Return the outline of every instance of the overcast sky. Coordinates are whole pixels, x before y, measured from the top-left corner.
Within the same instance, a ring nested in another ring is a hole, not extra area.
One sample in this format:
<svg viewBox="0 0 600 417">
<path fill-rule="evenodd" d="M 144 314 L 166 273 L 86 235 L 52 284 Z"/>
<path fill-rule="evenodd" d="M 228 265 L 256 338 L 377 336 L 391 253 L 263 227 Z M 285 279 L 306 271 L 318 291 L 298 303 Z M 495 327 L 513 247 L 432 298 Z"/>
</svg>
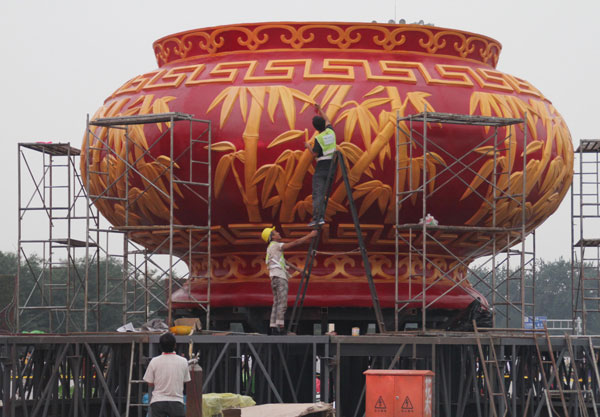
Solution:
<svg viewBox="0 0 600 417">
<path fill-rule="evenodd" d="M 382 22 L 403 18 L 409 23 L 421 20 L 438 26 L 475 32 L 495 38 L 503 45 L 497 69 L 527 80 L 540 89 L 562 114 L 568 125 L 576 148 L 580 138 L 600 138 L 597 126 L 600 108 L 594 101 L 600 96 L 600 55 L 598 43 L 600 39 L 600 0 L 564 1 L 553 0 L 483 1 L 326 0 L 278 1 L 205 1 L 105 0 L 93 2 L 84 0 L 61 1 L 1 0 L 0 5 L 0 106 L 1 136 L 0 171 L 2 198 L 0 206 L 0 251 L 17 251 L 17 143 L 39 141 L 71 142 L 76 148 L 81 145 L 87 113 L 93 113 L 111 93 L 132 76 L 157 68 L 151 43 L 164 35 L 195 28 L 234 23 L 270 21 L 317 21 Z M 537 256 L 550 261 L 561 256 L 570 259 L 570 198 L 568 194 L 559 211 L 538 229 Z"/>
</svg>

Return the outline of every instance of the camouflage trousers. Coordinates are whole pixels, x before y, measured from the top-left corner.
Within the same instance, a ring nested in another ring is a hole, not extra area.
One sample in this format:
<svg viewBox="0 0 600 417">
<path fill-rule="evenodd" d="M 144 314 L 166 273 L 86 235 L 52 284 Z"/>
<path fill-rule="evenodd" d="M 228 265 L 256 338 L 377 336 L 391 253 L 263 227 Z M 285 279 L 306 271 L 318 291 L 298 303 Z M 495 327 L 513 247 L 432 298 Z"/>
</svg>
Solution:
<svg viewBox="0 0 600 417">
<path fill-rule="evenodd" d="M 271 277 L 271 284 L 273 295 L 273 304 L 270 319 L 270 327 L 283 327 L 285 314 L 287 307 L 288 285 L 288 280 L 280 277 Z"/>
</svg>

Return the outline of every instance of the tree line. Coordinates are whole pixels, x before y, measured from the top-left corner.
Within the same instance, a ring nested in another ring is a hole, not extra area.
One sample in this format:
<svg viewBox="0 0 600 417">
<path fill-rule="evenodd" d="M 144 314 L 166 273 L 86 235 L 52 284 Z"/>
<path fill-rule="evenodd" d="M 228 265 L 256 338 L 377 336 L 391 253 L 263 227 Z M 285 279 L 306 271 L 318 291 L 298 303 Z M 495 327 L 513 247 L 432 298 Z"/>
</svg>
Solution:
<svg viewBox="0 0 600 417">
<path fill-rule="evenodd" d="M 90 264 L 88 279 L 88 299 L 93 302 L 99 298 L 105 301 L 99 308 L 91 308 L 88 331 L 113 331 L 124 323 L 123 302 L 128 302 L 128 309 L 145 309 L 145 299 L 140 291 L 135 291 L 134 279 L 130 278 L 127 283 L 127 291 L 124 291 L 122 274 L 123 266 L 119 260 L 111 258 Z M 535 271 L 535 301 L 532 297 L 533 270 L 528 268 L 525 277 L 525 301 L 535 303 L 535 315 L 555 319 L 572 319 L 571 262 L 561 258 L 553 261 L 537 260 Z M 19 294 L 21 304 L 36 305 L 63 305 L 66 301 L 67 288 L 54 290 L 50 301 L 48 288 L 43 288 L 44 281 L 40 279 L 41 274 L 47 273 L 41 258 L 35 257 L 22 261 Z M 70 274 L 70 299 L 73 312 L 70 316 L 70 331 L 81 331 L 83 327 L 83 312 L 75 312 L 84 308 L 83 281 L 85 277 L 85 259 L 73 260 L 69 273 L 66 268 L 54 269 L 52 275 L 52 284 L 59 288 L 67 283 L 67 275 Z M 13 253 L 0 251 L 0 330 L 10 331 L 14 315 L 14 283 L 17 272 L 17 256 Z M 34 310 L 26 310 L 20 315 L 21 331 L 44 330 L 51 328 L 65 331 L 66 327 L 66 312 L 58 312 L 51 314 Z M 521 279 L 506 279 L 507 275 L 515 278 L 515 271 L 508 271 L 502 266 L 496 269 L 497 295 L 512 301 L 521 299 Z M 491 302 L 491 287 L 492 275 L 489 267 L 473 267 L 468 275 L 470 283 Z M 166 302 L 165 281 L 156 271 L 150 271 L 155 293 L 161 294 L 162 302 Z M 164 306 L 156 299 L 150 299 L 150 310 L 153 317 L 165 316 Z M 520 311 L 508 308 L 510 327 L 520 327 Z M 506 308 L 497 308 L 497 326 L 505 327 Z M 137 327 L 144 323 L 141 317 L 130 321 Z M 600 323 L 591 326 L 597 326 L 600 333 Z"/>
</svg>

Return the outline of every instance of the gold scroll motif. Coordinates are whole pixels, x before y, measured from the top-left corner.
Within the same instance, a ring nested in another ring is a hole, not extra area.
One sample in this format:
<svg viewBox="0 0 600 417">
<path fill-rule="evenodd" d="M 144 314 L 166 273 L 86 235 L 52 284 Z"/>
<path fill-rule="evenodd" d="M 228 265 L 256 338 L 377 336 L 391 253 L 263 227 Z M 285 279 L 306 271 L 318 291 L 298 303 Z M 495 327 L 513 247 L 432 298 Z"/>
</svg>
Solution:
<svg viewBox="0 0 600 417">
<path fill-rule="evenodd" d="M 114 92 L 111 98 L 126 94 L 136 94 L 142 92 L 152 92 L 156 90 L 177 88 L 183 85 L 187 87 L 215 84 L 230 84 L 242 81 L 246 83 L 291 83 L 300 76 L 307 81 L 323 80 L 352 82 L 358 78 L 374 82 L 390 82 L 414 85 L 418 83 L 429 85 L 439 85 L 473 87 L 511 93 L 525 94 L 544 99 L 543 95 L 527 81 L 489 68 L 475 68 L 465 65 L 437 64 L 433 67 L 438 74 L 432 74 L 421 62 L 394 60 L 380 60 L 373 63 L 363 59 L 331 59 L 315 60 L 307 59 L 291 59 L 269 60 L 264 63 L 254 60 L 223 62 L 217 64 L 209 71 L 205 64 L 179 66 L 168 69 L 160 69 L 134 77 Z"/>
<path fill-rule="evenodd" d="M 269 275 L 264 260 L 264 254 L 241 256 L 235 255 L 226 255 L 222 257 L 213 257 L 211 261 L 213 270 L 211 275 L 214 283 L 233 283 L 264 282 L 264 277 Z M 317 257 L 311 276 L 311 282 L 344 283 L 365 283 L 365 278 L 364 274 L 356 272 L 361 270 L 359 257 L 347 255 L 335 255 L 327 257 Z M 464 287 L 470 287 L 470 283 L 464 279 L 466 272 L 466 268 L 453 258 L 433 257 L 428 260 L 426 283 L 444 286 L 451 286 L 457 283 Z M 395 281 L 393 256 L 389 254 L 371 253 L 369 258 L 375 282 L 391 283 Z M 408 254 L 401 254 L 399 283 L 408 283 L 410 276 L 413 284 L 421 284 L 421 278 L 423 274 L 421 259 L 414 259 L 409 271 Z M 306 254 L 292 253 L 286 257 L 287 261 L 300 267 L 304 265 L 306 258 Z M 202 275 L 206 274 L 206 259 L 195 265 L 195 272 Z M 291 278 L 298 278 L 297 274 Z"/>
<path fill-rule="evenodd" d="M 247 52 L 293 50 L 317 48 L 321 51 L 365 50 L 369 51 L 422 53 L 428 55 L 446 55 L 442 51 L 448 44 L 456 54 L 448 56 L 484 63 L 495 67 L 501 48 L 500 44 L 489 38 L 473 34 L 468 34 L 453 30 L 435 29 L 414 25 L 393 26 L 371 25 L 367 24 L 343 26 L 325 23 L 296 25 L 276 23 L 266 23 L 254 27 L 238 26 L 227 26 L 191 31 L 181 35 L 166 37 L 154 43 L 155 54 L 160 65 L 170 62 L 187 60 L 202 56 L 218 54 L 225 43 L 224 34 L 240 33 L 235 37 L 238 46 L 227 43 L 228 52 L 233 48 L 237 51 Z M 414 49 L 401 48 L 409 37 L 418 41 Z M 370 36 L 371 44 L 365 49 L 357 49 L 358 42 Z M 277 36 L 280 43 L 275 46 L 264 46 L 271 36 Z M 319 40 L 315 34 L 315 30 L 321 30 Z M 323 37 L 323 28 L 329 32 L 327 36 Z M 369 35 L 368 31 L 375 32 Z"/>
</svg>

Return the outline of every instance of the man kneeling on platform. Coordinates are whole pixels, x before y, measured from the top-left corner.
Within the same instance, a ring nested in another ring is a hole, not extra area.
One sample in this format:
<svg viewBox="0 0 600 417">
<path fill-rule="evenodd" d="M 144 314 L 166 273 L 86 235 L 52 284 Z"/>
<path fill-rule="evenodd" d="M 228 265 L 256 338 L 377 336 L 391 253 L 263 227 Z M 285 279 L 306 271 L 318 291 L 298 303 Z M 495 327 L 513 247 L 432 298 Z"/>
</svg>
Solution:
<svg viewBox="0 0 600 417">
<path fill-rule="evenodd" d="M 288 288 L 288 280 L 291 271 L 303 272 L 301 269 L 290 263 L 286 263 L 284 256 L 284 251 L 304 243 L 317 235 L 316 229 L 297 240 L 283 244 L 281 235 L 273 227 L 264 229 L 261 235 L 262 239 L 269 244 L 267 251 L 265 260 L 269 273 L 273 295 L 273 305 L 270 320 L 270 333 L 276 335 L 282 335 L 286 334 L 284 323 L 285 312 L 287 308 Z"/>
</svg>

